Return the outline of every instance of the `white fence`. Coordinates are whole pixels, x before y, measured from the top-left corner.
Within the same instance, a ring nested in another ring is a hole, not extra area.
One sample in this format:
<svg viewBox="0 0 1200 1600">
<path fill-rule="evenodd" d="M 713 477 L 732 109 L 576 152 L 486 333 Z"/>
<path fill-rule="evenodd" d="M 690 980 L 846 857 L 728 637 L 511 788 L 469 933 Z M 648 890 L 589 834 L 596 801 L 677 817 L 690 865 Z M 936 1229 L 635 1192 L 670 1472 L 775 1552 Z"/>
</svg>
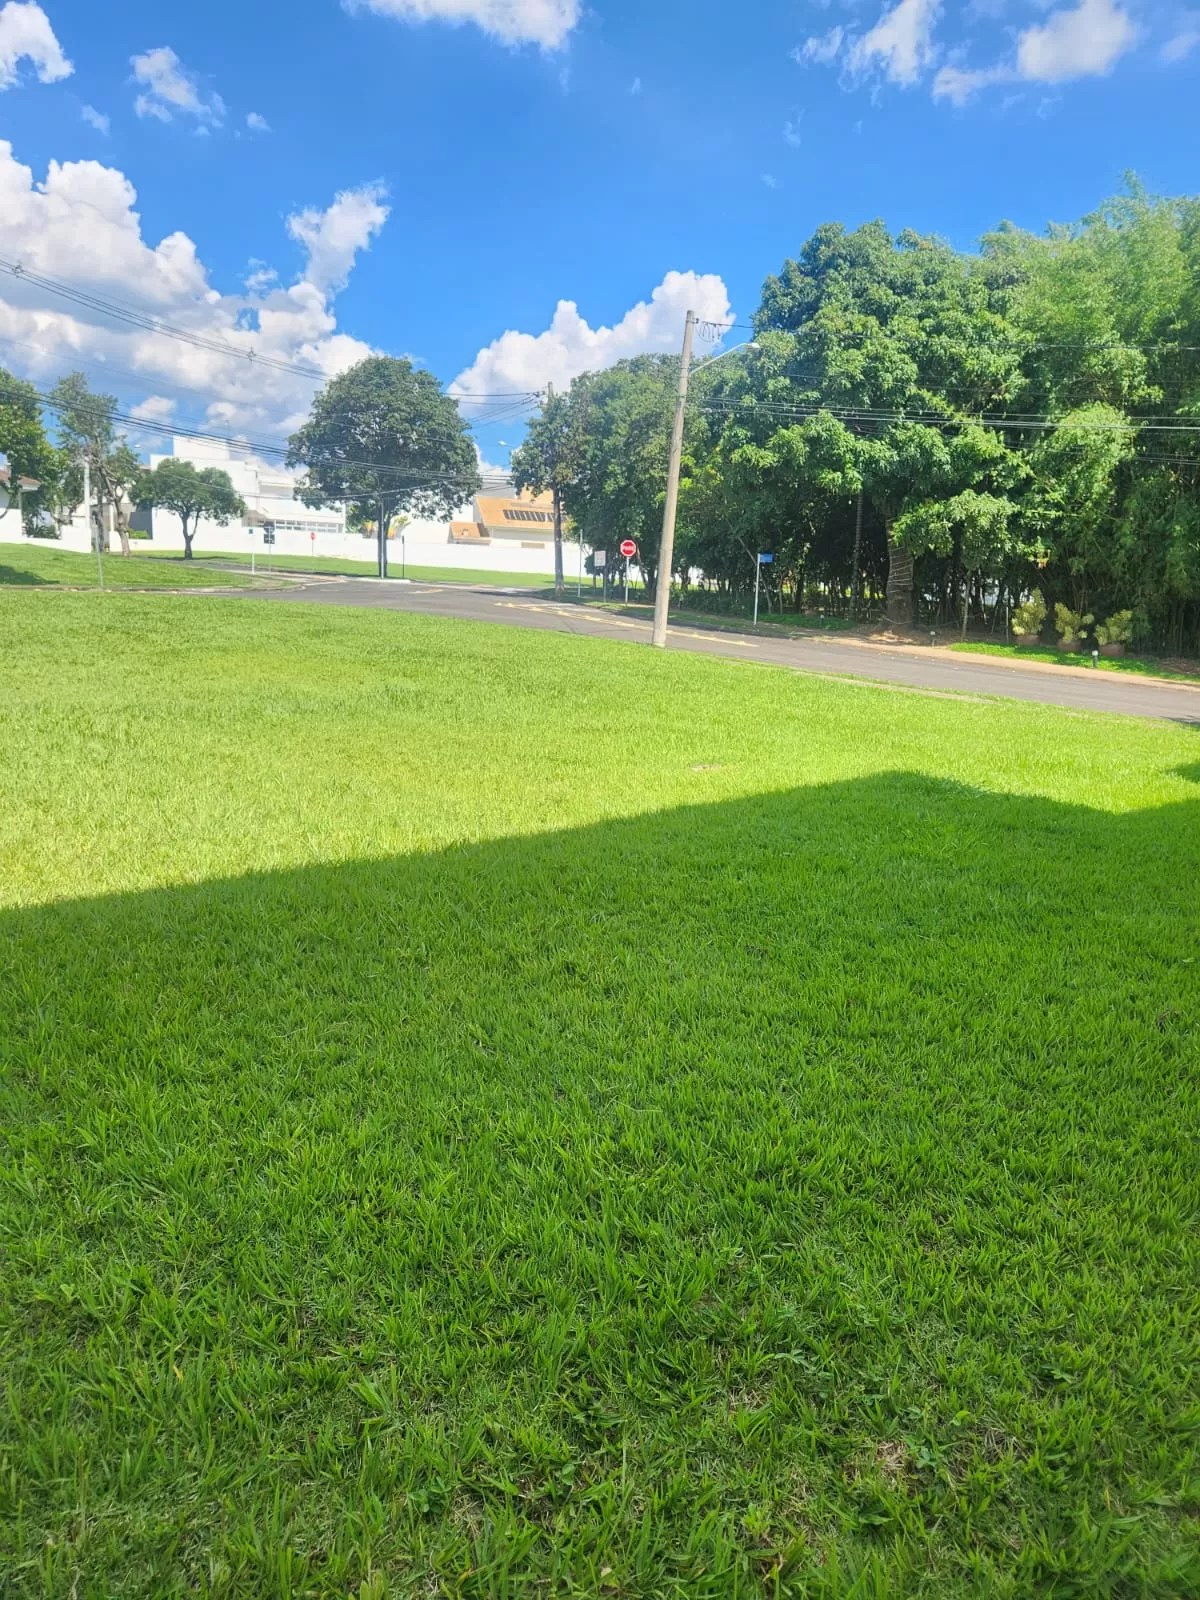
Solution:
<svg viewBox="0 0 1200 1600">
<path fill-rule="evenodd" d="M 449 544 L 446 524 L 415 522 L 407 527 L 403 536 L 389 539 L 389 570 L 396 576 L 403 566 L 551 576 L 554 568 L 553 541 L 547 540 L 538 548 L 523 547 L 519 541 L 495 541 L 485 546 Z M 241 556 L 248 565 L 253 548 L 256 564 L 284 565 L 287 557 L 317 556 L 375 563 L 376 541 L 354 533 L 319 535 L 314 541 L 301 532 L 277 530 L 274 546 L 264 546 L 262 531 L 232 524 L 225 528 L 201 527 L 192 547 L 197 556 L 220 553 Z M 0 519 L 0 542 L 87 552 L 92 547 L 83 517 L 77 517 L 58 540 L 26 540 L 16 519 Z M 156 537 L 132 540 L 133 553 L 182 552 L 184 543 L 176 519 L 156 516 Z M 564 567 L 568 580 L 578 574 L 580 553 L 577 543 L 564 543 Z"/>
</svg>

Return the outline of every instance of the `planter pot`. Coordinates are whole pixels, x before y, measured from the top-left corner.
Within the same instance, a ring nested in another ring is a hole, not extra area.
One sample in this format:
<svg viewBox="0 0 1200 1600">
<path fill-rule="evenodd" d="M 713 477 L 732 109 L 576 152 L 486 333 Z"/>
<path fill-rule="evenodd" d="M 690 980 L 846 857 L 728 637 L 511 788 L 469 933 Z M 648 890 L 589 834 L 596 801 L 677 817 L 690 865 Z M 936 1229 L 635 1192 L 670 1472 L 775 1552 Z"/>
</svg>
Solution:
<svg viewBox="0 0 1200 1600">
<path fill-rule="evenodd" d="M 1058 642 L 1056 648 L 1061 653 L 1079 653 L 1082 649 L 1082 641 L 1079 639 L 1065 639 Z"/>
<path fill-rule="evenodd" d="M 1122 641 L 1099 646 L 1099 653 L 1102 657 L 1111 658 L 1123 658 L 1126 653 L 1126 645 Z"/>
<path fill-rule="evenodd" d="M 1045 648 L 1037 636 L 1016 636 L 1016 648 L 1024 650 L 1040 650 Z"/>
</svg>

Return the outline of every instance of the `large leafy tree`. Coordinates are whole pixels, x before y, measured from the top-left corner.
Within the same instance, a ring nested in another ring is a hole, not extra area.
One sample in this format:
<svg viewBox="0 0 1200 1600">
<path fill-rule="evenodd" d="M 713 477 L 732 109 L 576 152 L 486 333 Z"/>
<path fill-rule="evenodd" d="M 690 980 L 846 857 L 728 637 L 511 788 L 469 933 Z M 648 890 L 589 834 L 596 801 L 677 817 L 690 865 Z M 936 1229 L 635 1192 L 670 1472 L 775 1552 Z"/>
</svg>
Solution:
<svg viewBox="0 0 1200 1600">
<path fill-rule="evenodd" d="M 525 440 L 513 454 L 511 468 L 515 487 L 539 494 L 551 491 L 554 504 L 555 592 L 561 595 L 564 590 L 563 549 L 563 508 L 567 492 L 577 481 L 584 460 L 585 440 L 581 424 L 584 407 L 573 402 L 570 395 L 550 394 L 537 417 L 531 423 Z"/>
<path fill-rule="evenodd" d="M 386 570 L 386 532 L 396 514 L 444 519 L 481 487 L 477 454 L 455 400 L 443 393 L 434 376 L 403 358 L 370 357 L 330 381 L 315 397 L 309 419 L 289 440 L 288 465 L 307 469 L 299 490 L 306 505 L 346 504 L 365 520 L 379 520 L 380 572 Z"/>
<path fill-rule="evenodd" d="M 185 549 L 184 560 L 193 560 L 193 541 L 201 517 L 223 526 L 246 514 L 246 506 L 234 489 L 228 474 L 216 468 L 197 469 L 191 462 L 168 457 L 160 462 L 152 471 L 144 472 L 132 487 L 135 503 L 168 510 L 180 519 Z"/>
<path fill-rule="evenodd" d="M 2 494 L 4 506 L 0 516 L 15 514 L 22 517 L 26 529 L 34 527 L 45 510 L 53 511 L 57 506 L 66 467 L 64 458 L 47 437 L 43 422 L 40 397 L 32 386 L 0 369 L 0 453 L 4 456 L 9 474 L 9 484 Z M 36 483 L 38 488 L 21 492 L 19 485 L 22 478 Z"/>
<path fill-rule="evenodd" d="M 658 558 L 670 446 L 670 433 L 679 369 L 678 357 L 647 355 L 623 361 L 602 372 L 582 375 L 573 382 L 569 398 L 581 447 L 571 478 L 562 486 L 566 509 L 587 543 L 612 555 L 624 538 L 632 538 L 639 546 L 639 564 L 651 590 L 658 581 Z M 689 432 L 695 436 L 697 418 L 689 417 Z"/>
<path fill-rule="evenodd" d="M 57 418 L 59 442 L 71 467 L 70 483 L 76 506 L 83 498 L 83 466 L 87 466 L 95 523 L 91 533 L 107 549 L 106 508 L 109 512 L 124 555 L 130 555 L 127 507 L 130 495 L 144 470 L 134 451 L 116 428 L 117 397 L 92 391 L 83 372 L 75 372 L 57 381 L 49 396 Z"/>
<path fill-rule="evenodd" d="M 864 487 L 889 534 L 888 614 L 897 624 L 912 621 L 915 558 L 923 541 L 897 535 L 897 522 L 924 503 L 973 487 L 971 481 L 956 483 L 956 470 L 965 464 L 950 443 L 954 432 L 970 417 L 1009 403 L 1021 391 L 1020 340 L 1005 312 L 1006 275 L 979 258 L 965 257 L 940 241 L 906 231 L 894 239 L 878 221 L 849 233 L 838 224 L 820 228 L 799 254 L 766 282 L 755 326 L 766 352 L 762 398 L 769 408 L 785 404 L 829 410 L 874 445 L 865 460 Z"/>
</svg>

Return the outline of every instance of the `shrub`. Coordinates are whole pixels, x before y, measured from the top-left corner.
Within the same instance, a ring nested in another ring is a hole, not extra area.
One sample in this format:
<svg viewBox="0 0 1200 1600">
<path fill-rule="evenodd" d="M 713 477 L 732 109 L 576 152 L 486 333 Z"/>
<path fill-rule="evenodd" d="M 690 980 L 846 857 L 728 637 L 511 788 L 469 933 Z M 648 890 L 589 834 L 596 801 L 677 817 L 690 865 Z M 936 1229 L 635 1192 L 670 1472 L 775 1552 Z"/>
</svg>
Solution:
<svg viewBox="0 0 1200 1600">
<path fill-rule="evenodd" d="M 1014 609 L 1011 618 L 1011 629 L 1016 635 L 1026 637 L 1039 635 L 1047 615 L 1047 606 L 1040 590 L 1035 589 L 1029 599 Z"/>
<path fill-rule="evenodd" d="M 1055 628 L 1064 644 L 1082 638 L 1084 630 L 1094 623 L 1094 615 L 1073 612 L 1060 601 L 1055 607 Z"/>
<path fill-rule="evenodd" d="M 1133 637 L 1133 614 L 1130 609 L 1113 614 L 1106 622 L 1097 626 L 1095 630 L 1096 642 L 1101 645 L 1130 643 Z"/>
</svg>

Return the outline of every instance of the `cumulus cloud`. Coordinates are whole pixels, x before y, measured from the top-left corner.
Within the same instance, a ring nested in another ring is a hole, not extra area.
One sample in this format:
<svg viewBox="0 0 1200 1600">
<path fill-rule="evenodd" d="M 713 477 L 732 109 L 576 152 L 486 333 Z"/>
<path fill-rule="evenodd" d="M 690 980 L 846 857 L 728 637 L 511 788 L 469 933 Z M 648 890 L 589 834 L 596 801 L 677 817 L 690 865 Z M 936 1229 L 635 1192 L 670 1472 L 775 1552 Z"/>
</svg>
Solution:
<svg viewBox="0 0 1200 1600">
<path fill-rule="evenodd" d="M 1058 83 L 1083 76 L 1106 74 L 1137 40 L 1137 30 L 1130 16 L 1111 0 L 1080 0 L 1079 6 L 1054 12 L 1044 25 L 1028 29 L 1018 38 L 1017 67 L 1019 77 L 1033 82 Z"/>
<path fill-rule="evenodd" d="M 846 31 L 840 26 L 834 26 L 822 35 L 809 37 L 801 47 L 797 47 L 792 53 L 794 59 L 801 64 L 830 65 L 840 52 Z"/>
<path fill-rule="evenodd" d="M 1056 84 L 1087 76 L 1103 76 L 1109 72 L 1119 58 L 1136 44 L 1138 30 L 1129 15 L 1111 0 L 1081 0 L 1077 6 L 1053 12 L 1044 24 L 1028 28 L 1018 36 L 1015 61 L 969 71 L 953 64 L 942 67 L 934 80 L 933 95 L 961 106 L 982 89 L 998 83 L 1026 82 Z"/>
<path fill-rule="evenodd" d="M 1160 54 L 1166 64 L 1175 64 L 1186 59 L 1200 42 L 1200 13 L 1194 12 L 1187 14 L 1184 24 L 1175 35 L 1162 46 Z"/>
<path fill-rule="evenodd" d="M 265 117 L 256 112 L 252 111 L 246 115 L 246 125 L 252 132 L 270 132 L 270 126 Z"/>
<path fill-rule="evenodd" d="M 194 117 L 201 125 L 222 123 L 226 109 L 220 96 L 214 93 L 207 97 L 202 96 L 196 77 L 185 68 L 173 49 L 161 45 L 131 59 L 135 81 L 143 88 L 135 100 L 135 110 L 138 116 L 170 122 L 178 115 Z"/>
<path fill-rule="evenodd" d="M 81 110 L 81 116 L 82 120 L 103 135 L 108 136 L 110 129 L 110 118 L 89 105 L 84 105 Z"/>
<path fill-rule="evenodd" d="M 171 398 L 152 394 L 145 400 L 132 406 L 130 414 L 140 420 L 154 422 L 166 422 L 173 416 L 177 403 Z"/>
<path fill-rule="evenodd" d="M 72 75 L 74 65 L 66 58 L 43 9 L 31 0 L 9 0 L 0 10 L 0 91 L 12 88 L 19 82 L 21 61 L 29 61 L 41 83 L 52 83 Z"/>
<path fill-rule="evenodd" d="M 383 202 L 387 190 L 380 184 L 370 184 L 358 189 L 340 192 L 327 210 L 307 209 L 290 217 L 287 226 L 291 237 L 304 246 L 308 257 L 304 278 L 324 292 L 336 292 L 344 286 L 358 253 L 369 246 L 371 239 L 384 226 L 390 210 Z"/>
<path fill-rule="evenodd" d="M 538 334 L 509 330 L 482 351 L 451 387 L 451 393 L 476 394 L 542 390 L 548 381 L 563 390 L 582 372 L 604 369 L 625 358 L 644 353 L 672 351 L 680 347 L 686 310 L 693 309 L 702 321 L 729 322 L 730 305 L 726 288 L 720 276 L 670 271 L 648 300 L 638 303 L 611 327 L 592 328 L 572 301 L 560 300 L 549 327 Z"/>
<path fill-rule="evenodd" d="M 863 75 L 880 69 L 889 80 L 905 87 L 915 84 L 934 60 L 937 52 L 933 40 L 933 31 L 941 11 L 941 0 L 899 0 L 898 4 L 883 14 L 871 30 L 854 41 L 848 52 L 848 64 L 853 72 Z"/>
<path fill-rule="evenodd" d="M 345 0 L 346 8 L 352 11 L 363 9 L 411 23 L 437 21 L 454 25 L 472 23 L 505 44 L 514 45 L 532 43 L 547 49 L 560 48 L 578 23 L 582 12 L 582 0 Z"/>
<path fill-rule="evenodd" d="M 155 242 L 144 238 L 133 186 L 122 172 L 95 161 L 51 162 L 43 178 L 18 161 L 9 142 L 0 140 L 0 206 L 7 250 L 32 272 L 70 283 L 219 345 L 216 350 L 197 347 L 156 329 L 130 326 L 62 298 L 23 279 L 0 279 L 0 337 L 25 375 L 43 384 L 80 365 L 105 388 L 149 395 L 159 409 L 175 393 L 190 415 L 232 431 L 289 432 L 306 414 L 319 379 L 269 367 L 269 360 L 331 376 L 371 353 L 369 346 L 338 331 L 332 302 L 356 254 L 378 228 L 360 223 L 356 247 L 348 217 L 378 216 L 378 191 L 371 187 L 361 205 L 351 190 L 337 197 L 327 212 L 311 209 L 301 213 L 294 236 L 307 246 L 305 271 L 287 287 L 260 265 L 243 288 L 227 294 L 215 289 L 191 239 L 180 231 Z"/>
<path fill-rule="evenodd" d="M 945 65 L 939 70 L 934 80 L 933 93 L 935 99 L 945 98 L 960 107 L 982 89 L 995 83 L 1009 81 L 1017 76 L 1010 68 L 1000 67 L 970 70 L 951 65 Z"/>
</svg>

